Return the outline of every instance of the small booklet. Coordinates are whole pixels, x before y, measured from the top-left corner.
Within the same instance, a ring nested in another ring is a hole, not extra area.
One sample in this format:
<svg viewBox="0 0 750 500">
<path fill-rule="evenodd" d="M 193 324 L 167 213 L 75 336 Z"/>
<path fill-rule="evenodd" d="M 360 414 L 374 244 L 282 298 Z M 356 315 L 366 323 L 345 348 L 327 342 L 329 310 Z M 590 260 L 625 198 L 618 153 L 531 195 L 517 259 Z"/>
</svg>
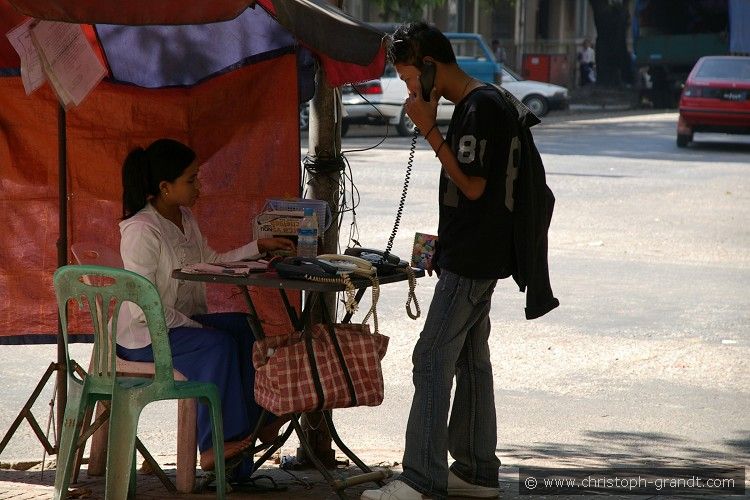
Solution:
<svg viewBox="0 0 750 500">
<path fill-rule="evenodd" d="M 411 266 L 426 270 L 429 266 L 435 251 L 438 236 L 424 233 L 416 232 L 415 235 L 411 261 Z"/>
</svg>

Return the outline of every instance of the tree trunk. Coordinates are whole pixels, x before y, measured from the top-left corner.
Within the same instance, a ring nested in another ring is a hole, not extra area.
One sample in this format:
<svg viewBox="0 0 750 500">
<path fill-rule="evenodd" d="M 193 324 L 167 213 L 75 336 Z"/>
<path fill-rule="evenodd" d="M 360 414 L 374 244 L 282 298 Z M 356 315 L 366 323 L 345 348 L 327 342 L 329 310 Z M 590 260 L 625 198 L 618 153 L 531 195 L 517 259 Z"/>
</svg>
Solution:
<svg viewBox="0 0 750 500">
<path fill-rule="evenodd" d="M 593 12 L 597 35 L 595 47 L 596 55 L 596 66 L 597 84 L 604 86 L 618 86 L 625 82 L 630 82 L 632 78 L 632 65 L 631 58 L 627 50 L 626 38 L 629 21 L 629 6 L 630 0 L 589 0 Z"/>
</svg>

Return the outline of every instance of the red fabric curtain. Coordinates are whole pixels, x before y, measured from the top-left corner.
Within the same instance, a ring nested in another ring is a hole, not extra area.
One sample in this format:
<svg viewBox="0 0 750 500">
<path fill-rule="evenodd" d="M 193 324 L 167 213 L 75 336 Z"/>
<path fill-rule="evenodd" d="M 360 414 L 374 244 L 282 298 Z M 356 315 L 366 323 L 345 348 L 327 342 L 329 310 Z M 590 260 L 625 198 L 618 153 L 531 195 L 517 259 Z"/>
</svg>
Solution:
<svg viewBox="0 0 750 500">
<path fill-rule="evenodd" d="M 202 196 L 194 210 L 211 245 L 220 252 L 245 243 L 252 238 L 251 218 L 259 211 L 267 197 L 297 196 L 300 182 L 300 152 L 295 55 L 288 55 L 239 69 L 188 89 L 146 89 L 102 82 L 81 105 L 67 112 L 67 142 L 69 182 L 69 243 L 94 240 L 119 249 L 118 221 L 121 215 L 121 165 L 128 151 L 138 145 L 146 145 L 158 137 L 170 137 L 189 143 L 206 163 L 201 170 Z M 4 233 L 0 241 L 0 296 L 5 304 L 0 310 L 0 336 L 57 332 L 56 311 L 51 277 L 57 265 L 56 242 L 58 235 L 58 161 L 57 102 L 47 85 L 26 97 L 19 77 L 0 77 L 0 226 Z M 216 286 L 208 290 L 211 310 L 246 310 L 232 287 Z M 274 292 L 259 304 L 260 312 L 272 332 L 289 328 Z"/>
<path fill-rule="evenodd" d="M 246 8 L 254 4 L 254 0 L 219 0 L 192 2 L 187 6 L 184 0 L 130 0 L 126 1 L 98 0 L 9 0 L 19 12 L 33 18 L 75 23 L 96 24 L 94 23 L 135 25 L 154 24 L 197 24 L 224 21 L 235 18 Z"/>
</svg>

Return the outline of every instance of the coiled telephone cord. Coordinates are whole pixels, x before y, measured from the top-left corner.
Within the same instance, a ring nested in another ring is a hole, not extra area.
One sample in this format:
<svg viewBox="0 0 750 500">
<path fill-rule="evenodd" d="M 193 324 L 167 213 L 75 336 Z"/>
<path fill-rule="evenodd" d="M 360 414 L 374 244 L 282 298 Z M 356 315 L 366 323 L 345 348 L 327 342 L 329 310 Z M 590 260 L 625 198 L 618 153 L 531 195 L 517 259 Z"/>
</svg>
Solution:
<svg viewBox="0 0 750 500">
<path fill-rule="evenodd" d="M 371 306 L 370 309 L 365 316 L 361 324 L 366 324 L 371 314 L 373 318 L 373 326 L 375 334 L 379 333 L 378 319 L 377 314 L 376 306 L 379 299 L 380 292 L 379 281 L 376 274 L 375 275 L 367 276 L 371 282 L 372 294 Z"/>
<path fill-rule="evenodd" d="M 322 277 L 306 275 L 305 279 L 315 282 L 330 284 L 342 284 L 346 287 L 345 292 L 346 296 L 345 307 L 346 312 L 353 314 L 358 309 L 358 303 L 355 298 L 356 294 L 356 290 L 352 282 L 348 273 L 342 274 L 336 277 Z M 372 299 L 370 308 L 363 320 L 362 324 L 366 324 L 371 315 L 372 316 L 374 333 L 379 333 L 379 327 L 376 307 L 379 299 L 380 291 L 379 281 L 376 275 L 365 276 L 370 280 L 371 284 Z M 413 278 L 413 269 L 411 274 Z M 411 286 L 411 278 L 410 280 L 410 288 Z"/>
<path fill-rule="evenodd" d="M 323 277 L 307 275 L 305 277 L 307 280 L 320 283 L 333 284 L 342 284 L 346 287 L 344 291 L 346 295 L 345 305 L 345 309 L 348 313 L 352 313 L 356 312 L 358 304 L 355 299 L 356 290 L 350 279 L 348 274 L 343 274 L 336 277 Z"/>
<path fill-rule="evenodd" d="M 386 256 L 390 254 L 395 238 L 397 234 L 405 203 L 409 185 L 410 179 L 416 148 L 416 143 L 420 133 L 416 127 L 412 137 L 409 156 L 407 164 L 403 187 L 392 231 L 385 249 L 385 254 Z"/>
<path fill-rule="evenodd" d="M 409 290 L 406 305 L 406 311 L 408 316 L 412 319 L 418 319 L 421 315 L 421 311 L 415 291 L 416 285 L 416 278 L 414 269 L 409 266 L 407 266 L 401 269 L 408 277 Z M 411 306 L 413 301 L 415 312 L 412 311 Z"/>
</svg>

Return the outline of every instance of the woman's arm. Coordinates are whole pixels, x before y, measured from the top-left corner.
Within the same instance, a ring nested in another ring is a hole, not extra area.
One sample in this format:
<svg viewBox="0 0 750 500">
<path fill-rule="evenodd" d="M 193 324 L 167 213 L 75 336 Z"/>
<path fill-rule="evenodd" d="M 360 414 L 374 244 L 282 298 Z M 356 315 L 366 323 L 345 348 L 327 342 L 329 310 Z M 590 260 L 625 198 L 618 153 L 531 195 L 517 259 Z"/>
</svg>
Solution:
<svg viewBox="0 0 750 500">
<path fill-rule="evenodd" d="M 253 241 L 241 247 L 222 253 L 217 252 L 209 246 L 206 238 L 202 237 L 202 242 L 204 259 L 206 263 L 223 262 L 231 262 L 248 259 L 256 259 L 261 257 L 263 253 L 259 250 L 258 241 Z"/>
</svg>

